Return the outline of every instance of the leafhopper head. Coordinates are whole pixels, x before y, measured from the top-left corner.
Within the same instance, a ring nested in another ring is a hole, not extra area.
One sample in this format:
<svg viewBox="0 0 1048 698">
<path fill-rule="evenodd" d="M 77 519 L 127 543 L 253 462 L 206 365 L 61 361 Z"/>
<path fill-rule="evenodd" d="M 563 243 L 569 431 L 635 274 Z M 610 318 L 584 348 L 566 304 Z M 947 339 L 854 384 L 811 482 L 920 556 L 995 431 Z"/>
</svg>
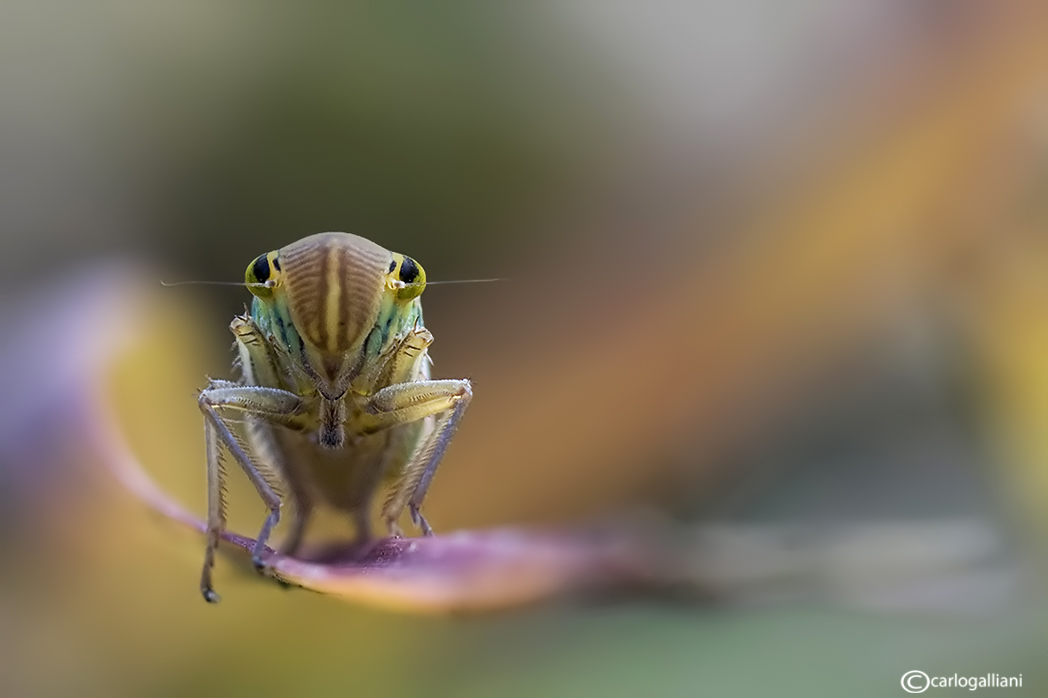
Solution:
<svg viewBox="0 0 1048 698">
<path fill-rule="evenodd" d="M 359 348 L 375 324 L 381 310 L 389 302 L 402 304 L 417 298 L 425 288 L 426 276 L 421 266 L 412 258 L 392 252 L 364 238 L 346 233 L 322 233 L 304 238 L 277 250 L 259 256 L 249 264 L 244 278 L 252 293 L 266 303 L 285 304 L 292 323 L 304 341 L 323 354 L 342 356 Z"/>
</svg>

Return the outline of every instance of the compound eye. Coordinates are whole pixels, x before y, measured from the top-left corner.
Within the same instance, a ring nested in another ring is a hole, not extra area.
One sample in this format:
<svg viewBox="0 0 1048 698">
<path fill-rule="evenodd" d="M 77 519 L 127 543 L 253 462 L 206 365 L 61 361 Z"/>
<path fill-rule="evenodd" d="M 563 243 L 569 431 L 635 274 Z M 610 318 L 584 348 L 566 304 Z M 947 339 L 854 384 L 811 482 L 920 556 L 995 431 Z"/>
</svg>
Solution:
<svg viewBox="0 0 1048 698">
<path fill-rule="evenodd" d="M 252 272 L 257 283 L 265 283 L 269 278 L 271 271 L 271 267 L 267 255 L 261 255 L 252 263 Z"/>
<path fill-rule="evenodd" d="M 425 287 L 426 277 L 423 269 L 414 259 L 403 255 L 395 254 L 389 270 L 392 277 L 398 284 L 397 297 L 401 300 L 411 300 L 421 295 Z"/>
<path fill-rule="evenodd" d="M 405 256 L 400 268 L 399 279 L 406 284 L 412 284 L 418 281 L 420 274 L 420 267 L 412 258 Z"/>
<path fill-rule="evenodd" d="M 261 298 L 268 298 L 272 293 L 271 286 L 275 271 L 279 271 L 279 264 L 275 257 L 271 259 L 273 253 L 268 253 L 259 256 L 249 265 L 245 273 L 245 283 L 253 294 Z"/>
</svg>

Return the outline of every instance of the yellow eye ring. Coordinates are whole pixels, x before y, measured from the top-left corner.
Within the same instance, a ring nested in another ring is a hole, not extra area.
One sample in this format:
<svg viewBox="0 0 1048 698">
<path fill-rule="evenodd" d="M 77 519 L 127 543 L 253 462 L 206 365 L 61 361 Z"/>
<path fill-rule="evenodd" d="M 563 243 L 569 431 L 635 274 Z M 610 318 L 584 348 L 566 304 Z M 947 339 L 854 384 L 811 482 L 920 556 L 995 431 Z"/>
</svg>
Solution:
<svg viewBox="0 0 1048 698">
<path fill-rule="evenodd" d="M 245 283 L 251 293 L 260 298 L 268 298 L 272 296 L 272 290 L 276 283 L 277 276 L 280 270 L 280 265 L 275 252 L 269 252 L 254 259 L 248 266 L 245 272 Z"/>
<path fill-rule="evenodd" d="M 393 260 L 389 268 L 390 286 L 396 289 L 397 299 L 404 301 L 409 301 L 421 295 L 425 288 L 426 282 L 426 275 L 424 270 L 413 258 L 393 252 Z"/>
</svg>

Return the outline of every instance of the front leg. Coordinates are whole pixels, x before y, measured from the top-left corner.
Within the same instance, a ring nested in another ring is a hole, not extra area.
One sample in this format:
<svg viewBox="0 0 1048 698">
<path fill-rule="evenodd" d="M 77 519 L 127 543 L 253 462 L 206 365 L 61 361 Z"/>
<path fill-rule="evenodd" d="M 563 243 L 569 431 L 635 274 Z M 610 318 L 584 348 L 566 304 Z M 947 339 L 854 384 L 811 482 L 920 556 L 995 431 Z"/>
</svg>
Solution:
<svg viewBox="0 0 1048 698">
<path fill-rule="evenodd" d="M 205 434 L 207 453 L 208 493 L 208 515 L 207 542 L 200 586 L 204 598 L 209 602 L 217 602 L 219 598 L 212 588 L 212 572 L 218 541 L 225 528 L 224 473 L 221 462 L 221 450 L 224 446 L 241 467 L 270 511 L 262 527 L 253 551 L 253 562 L 260 571 L 264 568 L 262 557 L 267 541 L 278 521 L 282 501 L 261 471 L 248 456 L 243 445 L 230 428 L 230 422 L 219 411 L 233 410 L 276 423 L 285 423 L 301 410 L 302 403 L 299 397 L 287 391 L 256 386 L 242 386 L 222 381 L 215 381 L 201 393 L 197 403 L 205 418 Z"/>
<path fill-rule="evenodd" d="M 281 365 L 295 369 L 297 364 L 287 359 L 286 351 L 279 348 L 257 325 L 249 316 L 238 316 L 231 322 L 230 329 L 235 336 L 242 374 L 246 383 L 257 386 L 271 386 L 281 384 Z M 280 553 L 294 555 L 301 545 L 313 508 L 311 493 L 296 477 L 286 477 L 284 482 L 295 505 L 288 537 L 282 542 Z M 262 470 L 268 469 L 287 474 L 289 469 L 268 425 L 258 424 L 249 424 L 249 441 L 255 448 L 254 454 Z M 278 416 L 273 416 L 270 421 L 284 421 Z M 294 423 L 286 425 L 296 428 Z"/>
<path fill-rule="evenodd" d="M 382 510 L 382 516 L 392 535 L 399 535 L 398 519 L 407 505 L 414 523 L 419 526 L 424 535 L 432 535 L 433 531 L 421 513 L 420 508 L 431 481 L 464 412 L 472 398 L 471 382 L 464 379 L 451 380 L 429 380 L 391 385 L 377 392 L 365 405 L 365 411 L 372 417 L 363 425 L 366 431 L 372 432 L 436 416 L 436 422 L 433 429 L 418 446 L 401 472 Z"/>
<path fill-rule="evenodd" d="M 433 342 L 433 336 L 425 327 L 416 326 L 393 344 L 374 361 L 364 368 L 352 384 L 353 389 L 363 394 L 369 394 L 375 385 L 387 385 L 400 382 L 413 373 L 413 369 L 420 357 Z M 429 378 L 427 373 L 424 377 Z"/>
</svg>

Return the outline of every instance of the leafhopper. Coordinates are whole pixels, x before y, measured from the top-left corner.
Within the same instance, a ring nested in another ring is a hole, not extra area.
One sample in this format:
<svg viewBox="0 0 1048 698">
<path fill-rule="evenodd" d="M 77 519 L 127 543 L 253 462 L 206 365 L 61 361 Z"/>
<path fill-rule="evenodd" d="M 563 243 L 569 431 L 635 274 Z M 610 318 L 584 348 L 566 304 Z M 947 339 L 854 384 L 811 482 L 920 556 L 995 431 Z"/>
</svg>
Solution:
<svg viewBox="0 0 1048 698">
<path fill-rule="evenodd" d="M 264 552 L 286 502 L 291 504 L 292 520 L 279 552 L 293 556 L 300 547 L 312 512 L 319 505 L 328 505 L 352 518 L 360 544 L 372 539 L 370 521 L 376 492 L 388 490 L 380 515 L 391 536 L 402 536 L 398 521 L 405 508 L 425 536 L 433 533 L 420 508 L 433 476 L 473 394 L 467 379 L 432 380 L 428 350 L 434 336 L 423 325 L 420 297 L 426 285 L 426 273 L 416 261 L 356 235 L 332 232 L 310 236 L 254 259 L 247 268 L 244 281 L 253 295 L 251 310 L 231 322 L 241 376 L 239 381 L 212 380 L 199 396 L 199 407 L 204 415 L 208 490 L 207 540 L 200 589 L 207 602 L 219 601 L 211 583 L 215 552 L 226 523 L 224 455 L 228 454 L 243 470 L 268 509 L 251 556 L 256 569 L 265 573 Z"/>
</svg>

